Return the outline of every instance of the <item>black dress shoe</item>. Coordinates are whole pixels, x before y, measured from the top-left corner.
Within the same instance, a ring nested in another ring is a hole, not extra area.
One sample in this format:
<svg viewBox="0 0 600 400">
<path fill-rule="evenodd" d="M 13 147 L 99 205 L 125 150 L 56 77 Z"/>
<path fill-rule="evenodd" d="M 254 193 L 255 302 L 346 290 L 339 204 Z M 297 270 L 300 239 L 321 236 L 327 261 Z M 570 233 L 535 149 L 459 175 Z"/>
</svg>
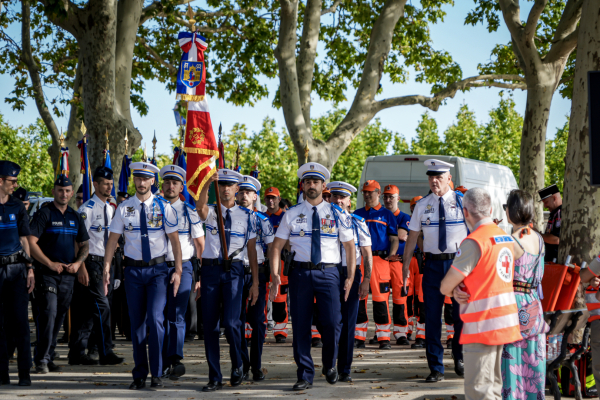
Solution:
<svg viewBox="0 0 600 400">
<path fill-rule="evenodd" d="M 85 354 L 79 357 L 80 358 L 72 359 L 70 358 L 68 362 L 70 366 L 71 365 L 98 365 L 98 361 L 93 359 L 89 355 Z"/>
<path fill-rule="evenodd" d="M 410 343 L 406 337 L 400 337 L 396 342 L 397 345 L 410 345 Z"/>
<path fill-rule="evenodd" d="M 37 374 L 47 374 L 49 373 L 49 369 L 47 364 L 46 363 L 42 363 L 34 368 Z"/>
<path fill-rule="evenodd" d="M 52 361 L 50 361 L 47 365 L 50 372 L 62 372 L 62 367 L 57 365 Z"/>
<path fill-rule="evenodd" d="M 281 335 L 278 335 L 274 338 L 276 338 L 276 343 L 286 343 L 286 337 L 285 337 Z"/>
<path fill-rule="evenodd" d="M 409 340 L 412 340 L 412 333 L 409 333 L 407 336 L 408 341 Z"/>
<path fill-rule="evenodd" d="M 209 385 L 204 386 L 202 389 L 203 392 L 211 392 L 222 389 L 223 388 L 223 384 L 220 382 L 214 381 L 212 381 L 207 384 Z"/>
<path fill-rule="evenodd" d="M 0 375 L 0 386 L 3 385 L 10 385 L 10 378 L 9 373 L 7 370 Z"/>
<path fill-rule="evenodd" d="M 231 378 L 230 383 L 232 387 L 238 386 L 242 383 L 244 378 L 244 374 L 241 368 L 236 368 L 238 369 L 233 369 L 231 373 Z"/>
<path fill-rule="evenodd" d="M 95 348 L 91 349 L 88 349 L 88 351 L 87 355 L 91 357 L 92 358 L 98 358 L 99 356 L 98 350 Z"/>
<path fill-rule="evenodd" d="M 411 346 L 412 349 L 424 348 L 425 347 L 424 342 L 424 340 L 420 338 L 417 338 L 413 344 Z"/>
<path fill-rule="evenodd" d="M 300 391 L 308 389 L 312 387 L 312 383 L 310 383 L 307 381 L 303 380 L 299 380 L 293 387 L 293 390 L 296 391 Z"/>
<path fill-rule="evenodd" d="M 442 381 L 444 380 L 444 374 L 440 373 L 441 372 L 434 371 L 426 378 L 426 382 L 430 383 Z"/>
<path fill-rule="evenodd" d="M 323 344 L 320 338 L 313 338 L 312 341 L 312 347 L 315 348 L 322 348 L 323 346 Z"/>
<path fill-rule="evenodd" d="M 137 378 L 130 384 L 129 389 L 132 390 L 139 390 L 144 388 L 145 386 L 145 379 L 140 378 Z"/>
<path fill-rule="evenodd" d="M 453 339 L 448 339 L 446 345 L 447 345 L 447 349 L 452 349 L 452 347 Z"/>
<path fill-rule="evenodd" d="M 389 340 L 385 340 L 387 341 L 380 341 L 379 344 L 379 349 L 386 350 L 391 350 L 392 348 Z"/>
<path fill-rule="evenodd" d="M 163 387 L 163 385 L 162 381 L 160 377 L 152 377 L 151 380 L 151 386 L 152 388 L 159 387 Z"/>
<path fill-rule="evenodd" d="M 336 368 L 331 368 L 325 373 L 326 379 L 328 383 L 333 384 L 337 383 L 339 376 Z"/>
<path fill-rule="evenodd" d="M 169 379 L 172 380 L 177 380 L 186 373 L 185 365 L 179 361 L 177 361 L 171 366 L 170 370 Z"/>
<path fill-rule="evenodd" d="M 369 344 L 378 344 L 378 340 L 376 336 L 375 337 L 369 340 Z"/>
<path fill-rule="evenodd" d="M 455 372 L 458 376 L 463 377 L 464 377 L 464 364 L 463 360 L 456 360 L 455 363 Z"/>
<path fill-rule="evenodd" d="M 355 339 L 355 348 L 362 349 L 366 348 L 365 343 L 365 341 L 357 339 Z"/>
<path fill-rule="evenodd" d="M 99 361 L 100 365 L 117 365 L 123 363 L 125 359 L 122 357 L 117 356 L 115 353 L 111 352 L 104 357 L 100 357 Z"/>
<path fill-rule="evenodd" d="M 350 375 L 350 374 L 343 373 L 339 375 L 339 381 L 342 382 L 346 382 L 348 383 L 353 382 L 352 378 Z"/>
<path fill-rule="evenodd" d="M 23 373 L 19 372 L 18 377 L 19 377 L 18 386 L 31 386 L 32 382 L 31 384 L 30 374 L 29 371 L 27 371 Z"/>
<path fill-rule="evenodd" d="M 261 381 L 265 379 L 265 376 L 262 370 L 252 370 L 252 379 L 255 381 Z"/>
</svg>

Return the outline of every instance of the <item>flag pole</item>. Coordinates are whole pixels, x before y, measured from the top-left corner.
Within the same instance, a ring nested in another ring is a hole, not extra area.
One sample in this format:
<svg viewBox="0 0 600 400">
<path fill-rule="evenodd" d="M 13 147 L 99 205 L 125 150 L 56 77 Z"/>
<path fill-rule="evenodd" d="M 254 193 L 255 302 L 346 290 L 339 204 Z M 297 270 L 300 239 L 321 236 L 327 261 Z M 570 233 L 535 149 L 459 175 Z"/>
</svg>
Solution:
<svg viewBox="0 0 600 400">
<path fill-rule="evenodd" d="M 109 138 L 108 131 L 107 127 L 105 132 L 106 142 L 106 146 L 104 154 L 104 161 L 103 165 L 107 164 L 106 163 L 106 159 L 108 155 L 109 149 Z"/>
<path fill-rule="evenodd" d="M 228 251 L 224 227 L 224 223 L 222 215 L 220 195 L 219 193 L 218 180 L 213 182 L 215 192 L 216 200 L 216 207 L 218 227 L 222 253 L 223 255 L 223 259 L 228 259 L 229 255 L 228 256 Z M 219 130 L 219 143 L 221 140 L 222 126 L 220 123 Z M 223 168 L 223 165 L 218 167 Z"/>
</svg>

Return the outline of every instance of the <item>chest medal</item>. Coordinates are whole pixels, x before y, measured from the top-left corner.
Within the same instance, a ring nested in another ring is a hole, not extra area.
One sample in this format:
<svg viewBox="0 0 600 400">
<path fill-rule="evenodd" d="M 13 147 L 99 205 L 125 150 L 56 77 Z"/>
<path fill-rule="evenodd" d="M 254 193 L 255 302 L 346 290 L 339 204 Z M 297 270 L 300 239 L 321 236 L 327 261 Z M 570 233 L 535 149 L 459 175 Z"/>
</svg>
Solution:
<svg viewBox="0 0 600 400">
<path fill-rule="evenodd" d="M 127 228 L 128 231 L 132 231 L 133 229 L 133 227 L 131 223 L 130 223 L 128 227 Z"/>
<path fill-rule="evenodd" d="M 217 229 L 215 228 L 214 227 L 211 231 L 212 236 L 213 235 L 216 235 L 217 233 Z"/>
<path fill-rule="evenodd" d="M 97 232 L 100 232 L 98 233 L 102 232 L 102 226 L 98 226 L 97 228 Z"/>
<path fill-rule="evenodd" d="M 299 232 L 299 236 L 303 237 L 304 235 L 305 237 L 305 232 L 302 230 Z"/>
</svg>

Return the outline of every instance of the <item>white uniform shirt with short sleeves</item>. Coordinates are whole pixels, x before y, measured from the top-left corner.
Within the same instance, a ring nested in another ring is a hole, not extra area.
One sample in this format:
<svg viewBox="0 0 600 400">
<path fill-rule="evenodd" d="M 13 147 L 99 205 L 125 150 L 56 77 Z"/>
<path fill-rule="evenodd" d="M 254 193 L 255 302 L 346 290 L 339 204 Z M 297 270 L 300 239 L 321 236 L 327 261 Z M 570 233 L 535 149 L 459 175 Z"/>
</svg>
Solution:
<svg viewBox="0 0 600 400">
<path fill-rule="evenodd" d="M 313 207 L 307 200 L 289 209 L 282 218 L 280 225 L 275 236 L 285 240 L 289 240 L 291 247 L 291 251 L 296 253 L 294 259 L 295 261 L 304 262 L 311 262 L 311 243 Z M 333 205 L 323 200 L 319 205 L 316 206 L 320 222 L 321 260 L 322 263 L 331 263 L 335 264 L 340 263 L 340 243 L 354 240 L 354 234 L 349 214 L 336 210 L 337 215 L 342 219 L 341 223 L 335 220 Z"/>
<path fill-rule="evenodd" d="M 367 226 L 362 217 L 357 217 L 361 219 L 352 218 L 353 223 L 354 239 L 356 258 L 356 264 L 358 267 L 361 263 L 361 256 L 362 258 L 360 247 L 371 246 L 372 244 L 368 226 Z M 345 248 L 341 244 L 341 256 L 342 266 L 347 267 L 347 263 L 346 254 Z"/>
<path fill-rule="evenodd" d="M 257 256 L 257 260 L 258 264 L 264 263 L 265 259 L 263 244 L 267 246 L 274 241 L 274 230 L 266 214 L 262 214 L 255 211 L 252 216 L 252 218 L 255 218 L 255 226 L 260 228 L 257 234 L 257 240 L 256 244 Z M 243 261 L 245 266 L 249 266 L 249 260 L 246 248 L 243 252 Z"/>
<path fill-rule="evenodd" d="M 438 249 L 439 226 L 439 213 L 440 197 L 432 193 L 417 202 L 409 224 L 409 229 L 416 232 L 423 231 L 424 239 L 424 252 L 436 254 L 443 253 Z M 461 243 L 468 235 L 467 228 L 462 210 L 457 200 L 457 195 L 454 191 L 450 190 L 442 196 L 444 203 L 446 226 L 446 235 L 447 247 L 444 253 L 456 253 Z"/>
<path fill-rule="evenodd" d="M 162 256 L 166 256 L 167 252 L 167 238 L 166 234 L 177 232 L 178 228 L 177 223 L 177 217 L 173 209 L 169 203 L 152 195 L 145 201 L 146 223 L 149 238 L 151 255 L 152 259 Z M 125 240 L 124 255 L 135 260 L 143 260 L 140 221 L 140 215 L 142 208 L 140 199 L 135 195 L 121 203 L 117 209 L 109 229 L 111 233 L 124 234 Z"/>
<path fill-rule="evenodd" d="M 228 249 L 228 258 L 234 252 L 244 247 L 247 241 L 256 238 L 256 234 L 251 228 L 249 221 L 251 211 L 236 205 L 229 209 L 232 222 L 230 237 L 230 245 Z M 221 258 L 221 245 L 219 235 L 216 209 L 214 205 L 209 205 L 209 210 L 205 221 L 206 231 L 205 247 L 202 258 L 211 259 Z M 232 259 L 238 261 L 242 261 L 244 250 Z M 226 213 L 228 209 L 221 204 L 222 215 L 224 220 L 226 219 Z"/>
<path fill-rule="evenodd" d="M 89 253 L 96 256 L 104 257 L 105 251 L 104 232 L 109 229 L 115 210 L 109 203 L 103 202 L 94 194 L 91 199 L 82 204 L 78 211 L 84 222 L 87 231 L 90 238 L 89 243 Z M 107 224 L 105 224 L 105 218 L 104 211 L 106 207 Z"/>
<path fill-rule="evenodd" d="M 176 212 L 178 219 L 178 229 L 182 255 L 182 260 L 184 261 L 188 260 L 195 255 L 194 239 L 204 236 L 204 232 L 200 218 L 195 208 L 191 207 L 179 199 L 178 199 L 171 205 Z M 171 243 L 169 241 L 168 246 L 167 261 L 174 261 L 174 257 Z"/>
</svg>

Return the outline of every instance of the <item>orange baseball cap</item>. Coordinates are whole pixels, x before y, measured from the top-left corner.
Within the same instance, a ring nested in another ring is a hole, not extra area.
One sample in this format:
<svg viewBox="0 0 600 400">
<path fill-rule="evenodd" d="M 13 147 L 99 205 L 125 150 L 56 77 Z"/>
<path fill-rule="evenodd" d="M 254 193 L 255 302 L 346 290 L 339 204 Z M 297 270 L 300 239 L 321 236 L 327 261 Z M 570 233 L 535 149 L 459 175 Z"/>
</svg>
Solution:
<svg viewBox="0 0 600 400">
<path fill-rule="evenodd" d="M 451 180 L 449 183 L 450 188 L 453 190 L 454 190 L 454 184 Z"/>
<path fill-rule="evenodd" d="M 364 184 L 362 190 L 363 191 L 370 191 L 381 190 L 380 184 L 377 181 L 373 180 L 367 180 Z"/>
<path fill-rule="evenodd" d="M 422 196 L 415 196 L 417 197 L 413 197 L 410 201 L 410 206 L 415 205 L 417 201 L 421 200 L 424 197 Z"/>
<path fill-rule="evenodd" d="M 279 197 L 280 195 L 280 194 L 279 190 L 275 187 L 269 187 L 265 192 L 265 197 L 272 196 L 276 197 L 275 196 Z"/>
<path fill-rule="evenodd" d="M 322 194 L 331 194 L 330 189 L 326 187 L 322 192 Z"/>
<path fill-rule="evenodd" d="M 462 186 L 459 186 L 455 189 L 458 191 L 459 191 L 464 194 L 468 189 L 461 185 Z"/>
<path fill-rule="evenodd" d="M 399 194 L 399 189 L 397 186 L 393 185 L 388 185 L 384 187 L 384 191 L 383 194 Z"/>
</svg>

